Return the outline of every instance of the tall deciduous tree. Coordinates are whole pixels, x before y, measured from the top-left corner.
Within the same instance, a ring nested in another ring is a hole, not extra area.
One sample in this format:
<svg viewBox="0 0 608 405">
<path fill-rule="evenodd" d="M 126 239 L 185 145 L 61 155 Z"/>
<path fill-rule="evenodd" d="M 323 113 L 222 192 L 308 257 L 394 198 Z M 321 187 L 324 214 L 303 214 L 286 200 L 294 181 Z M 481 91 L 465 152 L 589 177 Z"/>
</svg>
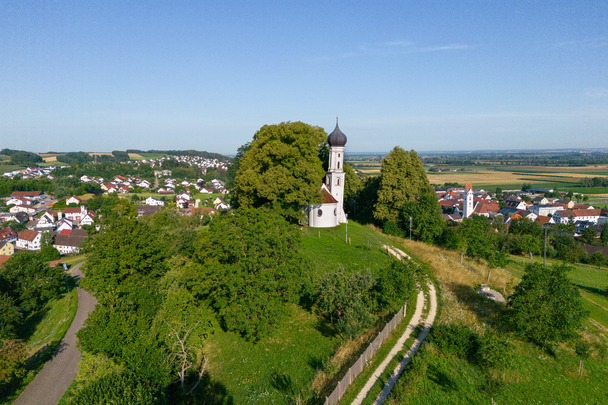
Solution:
<svg viewBox="0 0 608 405">
<path fill-rule="evenodd" d="M 539 343 L 550 341 L 563 341 L 575 335 L 587 313 L 582 306 L 578 289 L 570 283 L 566 275 L 569 269 L 566 265 L 557 265 L 546 269 L 539 263 L 531 263 L 526 265 L 525 272 L 513 295 L 509 298 L 507 306 L 509 310 L 508 316 L 512 326 L 524 336 L 533 341 Z"/>
<path fill-rule="evenodd" d="M 248 148 L 239 160 L 239 167 L 234 184 L 234 194 L 236 206 L 247 208 L 266 207 L 293 221 L 303 218 L 302 206 L 319 201 L 319 190 L 325 174 L 322 158 L 325 154 L 327 133 L 321 128 L 298 122 L 288 122 L 275 125 L 265 125 L 255 135 Z"/>
<path fill-rule="evenodd" d="M 189 287 L 199 297 L 210 301 L 224 327 L 237 332 L 254 341 L 270 334 L 274 327 L 290 311 L 286 304 L 298 302 L 303 285 L 303 269 L 305 265 L 298 251 L 300 235 L 299 230 L 289 223 L 278 214 L 266 212 L 260 209 L 241 209 L 234 210 L 233 215 L 220 217 L 213 220 L 207 233 L 203 233 L 197 247 L 197 260 L 202 264 L 189 270 Z"/>
<path fill-rule="evenodd" d="M 399 214 L 406 203 L 430 188 L 430 184 L 420 159 L 415 151 L 408 152 L 399 147 L 395 147 L 386 157 L 382 163 L 381 168 L 380 184 L 378 192 L 378 200 L 375 206 L 374 217 L 378 220 L 383 222 L 390 221 L 400 222 Z"/>
<path fill-rule="evenodd" d="M 441 209 L 439 205 L 437 195 L 431 188 L 423 191 L 418 198 L 409 201 L 405 203 L 401 211 L 401 220 L 406 231 L 410 231 L 409 218 L 412 218 L 411 226 L 412 236 L 418 240 L 428 243 L 432 243 L 442 234 L 445 223 L 441 215 Z"/>
</svg>

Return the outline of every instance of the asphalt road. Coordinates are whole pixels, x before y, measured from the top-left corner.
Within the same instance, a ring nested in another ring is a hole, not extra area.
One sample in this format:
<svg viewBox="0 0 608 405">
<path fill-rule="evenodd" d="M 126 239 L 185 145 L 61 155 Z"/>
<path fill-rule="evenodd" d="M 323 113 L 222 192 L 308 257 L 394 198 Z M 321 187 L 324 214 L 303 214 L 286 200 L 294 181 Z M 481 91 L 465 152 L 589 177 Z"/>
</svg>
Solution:
<svg viewBox="0 0 608 405">
<path fill-rule="evenodd" d="M 84 322 L 97 303 L 96 299 L 83 289 L 77 287 L 78 301 L 78 308 L 74 319 L 64 338 L 59 345 L 51 360 L 47 362 L 43 368 L 12 405 L 56 405 L 62 397 L 78 373 L 78 363 L 81 359 L 81 355 L 76 345 L 76 333 L 82 326 Z M 82 262 L 71 270 L 72 274 L 77 282 L 83 275 L 80 269 Z"/>
</svg>

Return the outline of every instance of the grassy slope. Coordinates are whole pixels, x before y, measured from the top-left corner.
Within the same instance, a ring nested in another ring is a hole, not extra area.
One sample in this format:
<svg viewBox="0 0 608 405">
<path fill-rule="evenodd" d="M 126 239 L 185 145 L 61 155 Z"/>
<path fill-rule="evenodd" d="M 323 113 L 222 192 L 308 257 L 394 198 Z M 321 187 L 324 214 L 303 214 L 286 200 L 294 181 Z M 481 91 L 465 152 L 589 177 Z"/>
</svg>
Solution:
<svg viewBox="0 0 608 405">
<path fill-rule="evenodd" d="M 50 359 L 53 352 L 65 335 L 76 313 L 78 302 L 77 292 L 72 283 L 70 286 L 70 294 L 65 294 L 59 299 L 50 301 L 43 310 L 36 314 L 33 314 L 26 322 L 26 328 L 31 328 L 31 334 L 26 343 L 27 347 L 28 358 L 26 362 L 28 371 L 25 378 L 16 389 L 13 395 L 6 398 L 0 398 L 0 404 L 11 404 L 34 378 L 41 369 L 46 361 Z"/>
<path fill-rule="evenodd" d="M 279 327 L 273 336 L 255 344 L 248 343 L 234 334 L 225 332 L 218 328 L 216 332 L 208 338 L 206 349 L 210 357 L 210 371 L 214 380 L 223 385 L 236 404 L 251 404 L 288 403 L 298 396 L 304 399 L 312 395 L 311 385 L 319 371 L 343 342 L 326 321 L 314 313 L 294 305 L 292 309 L 292 318 Z M 369 268 L 373 271 L 388 262 L 388 258 L 380 248 L 381 244 L 388 242 L 386 238 L 361 225 L 351 222 L 348 227 L 348 233 L 351 240 L 350 246 L 344 242 L 346 229 L 345 225 L 329 229 L 320 229 L 303 228 L 303 252 L 310 262 L 314 274 L 320 274 L 341 267 L 355 270 Z M 358 352 L 359 347 L 352 347 L 349 355 Z M 318 388 L 324 393 L 329 387 Z"/>
<path fill-rule="evenodd" d="M 587 339 L 595 344 L 591 358 L 585 361 L 585 373 L 581 376 L 577 375 L 579 360 L 569 343 L 556 346 L 554 356 L 534 345 L 514 339 L 515 349 L 512 355 L 514 364 L 503 376 L 490 373 L 496 381 L 500 381 L 502 385 L 498 387 L 489 385 L 488 373 L 464 360 L 439 351 L 434 345 L 427 344 L 399 381 L 387 404 L 399 404 L 405 402 L 413 404 L 444 403 L 457 404 L 488 404 L 492 398 L 498 403 L 551 403 L 560 404 L 583 403 L 604 403 L 608 390 L 608 361 L 604 358 L 608 341 L 608 303 L 603 290 L 608 282 L 608 274 L 603 270 L 599 271 L 589 266 L 577 265 L 569 275 L 573 283 L 582 287 L 585 307 L 591 310 L 590 317 L 585 323 L 581 332 Z M 502 307 L 479 298 L 471 287 L 485 281 L 488 270 L 483 265 L 470 261 L 460 264 L 457 253 L 414 242 L 402 241 L 408 251 L 423 260 L 429 261 L 442 287 L 438 323 L 462 322 L 483 334 L 486 324 L 492 324 Z M 508 294 L 523 273 L 523 266 L 530 259 L 518 258 L 504 270 L 494 269 L 489 283 L 496 289 Z"/>
</svg>

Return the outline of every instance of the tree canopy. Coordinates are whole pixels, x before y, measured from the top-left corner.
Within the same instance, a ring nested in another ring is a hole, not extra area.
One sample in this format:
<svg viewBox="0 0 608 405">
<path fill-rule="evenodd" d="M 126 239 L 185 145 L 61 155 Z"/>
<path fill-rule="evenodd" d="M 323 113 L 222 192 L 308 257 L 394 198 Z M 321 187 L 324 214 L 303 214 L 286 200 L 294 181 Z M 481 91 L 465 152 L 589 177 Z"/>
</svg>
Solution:
<svg viewBox="0 0 608 405">
<path fill-rule="evenodd" d="M 265 212 L 261 209 L 241 209 L 234 210 L 234 215 L 218 217 L 212 221 L 208 232 L 202 234 L 196 246 L 196 259 L 201 265 L 192 267 L 189 286 L 198 297 L 210 301 L 224 327 L 228 330 L 236 331 L 252 341 L 269 334 L 277 323 L 288 313 L 288 307 L 284 304 L 298 302 L 304 281 L 303 274 L 304 263 L 298 251 L 300 236 L 299 231 L 278 214 Z"/>
<path fill-rule="evenodd" d="M 374 208 L 374 218 L 382 222 L 391 221 L 400 222 L 400 213 L 406 203 L 422 193 L 431 189 L 431 187 L 421 161 L 416 152 L 412 150 L 408 152 L 397 146 L 390 152 L 382 162 L 378 198 Z"/>
<path fill-rule="evenodd" d="M 327 133 L 321 128 L 300 122 L 285 122 L 277 125 L 265 125 L 256 133 L 248 148 L 239 160 L 239 166 L 233 189 L 236 206 L 246 208 L 266 207 L 280 213 L 293 222 L 303 217 L 302 207 L 319 201 L 319 190 L 325 174 L 322 158 L 325 154 Z"/>
<path fill-rule="evenodd" d="M 525 337 L 537 343 L 543 343 L 547 341 L 563 341 L 575 335 L 587 313 L 582 306 L 578 289 L 570 283 L 566 275 L 570 268 L 565 265 L 556 265 L 546 269 L 539 263 L 526 264 L 525 273 L 520 283 L 516 286 L 514 294 L 509 298 L 507 306 L 509 319 L 512 326 Z"/>
</svg>

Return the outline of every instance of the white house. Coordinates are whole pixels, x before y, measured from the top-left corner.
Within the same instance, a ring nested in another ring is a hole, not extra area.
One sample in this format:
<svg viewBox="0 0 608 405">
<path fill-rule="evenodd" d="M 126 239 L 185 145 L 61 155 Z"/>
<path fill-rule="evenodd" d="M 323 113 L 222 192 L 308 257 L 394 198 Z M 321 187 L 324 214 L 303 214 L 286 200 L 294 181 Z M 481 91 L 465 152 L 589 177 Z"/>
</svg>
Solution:
<svg viewBox="0 0 608 405">
<path fill-rule="evenodd" d="M 64 210 L 64 217 L 72 221 L 81 221 L 87 213 L 87 209 L 86 206 L 81 206 L 79 207 L 66 207 Z"/>
<path fill-rule="evenodd" d="M 574 209 L 568 210 L 557 211 L 553 214 L 553 218 L 557 224 L 568 224 L 572 220 L 573 222 L 584 221 L 588 221 L 597 224 L 601 213 L 601 209 Z"/>
<path fill-rule="evenodd" d="M 74 204 L 78 205 L 83 202 L 82 201 L 79 197 L 75 196 L 69 197 L 71 198 L 66 199 L 66 205 L 69 205 Z"/>
<path fill-rule="evenodd" d="M 164 206 L 165 204 L 165 202 L 161 200 L 156 199 L 150 196 L 144 201 L 146 205 L 153 206 Z"/>
<path fill-rule="evenodd" d="M 54 227 L 55 223 L 57 220 L 57 215 L 52 211 L 50 210 L 46 212 L 39 218 L 37 225 L 38 228 L 52 229 Z"/>
<path fill-rule="evenodd" d="M 89 211 L 81 220 L 80 224 L 81 226 L 86 225 L 93 225 L 95 221 L 95 213 L 91 211 Z"/>
<path fill-rule="evenodd" d="M 534 205 L 528 208 L 529 211 L 534 213 L 538 216 L 546 216 L 553 215 L 556 211 L 560 211 L 564 210 L 564 209 L 563 205 L 558 205 L 547 204 L 543 205 Z"/>
<path fill-rule="evenodd" d="M 73 228 L 73 223 L 70 219 L 66 218 L 61 218 L 57 223 L 57 224 L 56 230 L 58 233 L 65 230 L 72 230 Z"/>
<path fill-rule="evenodd" d="M 343 171 L 343 167 L 344 151 L 347 138 L 341 131 L 336 120 L 336 126 L 334 130 L 328 137 L 328 142 L 330 146 L 329 165 L 326 175 L 326 181 L 321 187 L 321 193 L 323 198 L 323 202 L 305 207 L 305 211 L 308 217 L 308 225 L 312 227 L 334 227 L 342 223 L 346 223 L 347 219 L 343 209 L 343 205 L 345 181 L 345 175 Z"/>
<path fill-rule="evenodd" d="M 16 248 L 21 249 L 27 250 L 36 251 L 40 250 L 41 237 L 41 233 L 37 231 L 29 230 L 25 230 L 18 233 L 18 238 L 16 242 Z"/>
<path fill-rule="evenodd" d="M 21 212 L 25 213 L 29 215 L 35 215 L 37 210 L 33 207 L 29 205 L 17 205 L 12 207 L 9 210 L 10 213 L 15 214 Z"/>
</svg>

